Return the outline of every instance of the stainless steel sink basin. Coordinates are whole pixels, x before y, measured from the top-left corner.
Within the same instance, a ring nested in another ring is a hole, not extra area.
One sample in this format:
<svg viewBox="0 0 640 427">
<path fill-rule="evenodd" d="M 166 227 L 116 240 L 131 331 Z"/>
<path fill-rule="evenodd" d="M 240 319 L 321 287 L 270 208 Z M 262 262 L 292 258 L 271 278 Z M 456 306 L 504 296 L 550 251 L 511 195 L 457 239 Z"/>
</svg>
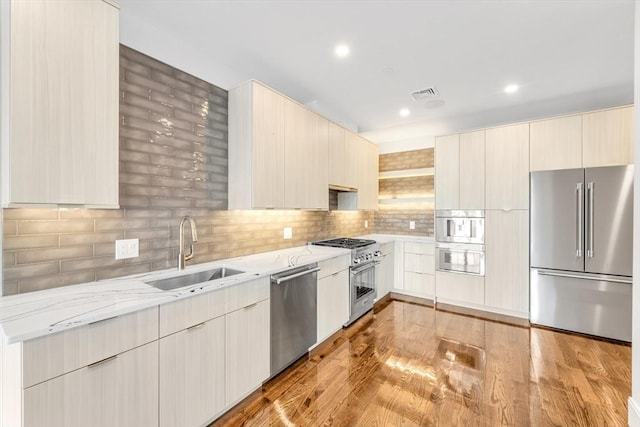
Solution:
<svg viewBox="0 0 640 427">
<path fill-rule="evenodd" d="M 245 272 L 225 267 L 220 267 L 209 270 L 168 278 L 144 282 L 161 290 L 171 290 L 191 285 L 210 281 L 243 273 Z"/>
</svg>

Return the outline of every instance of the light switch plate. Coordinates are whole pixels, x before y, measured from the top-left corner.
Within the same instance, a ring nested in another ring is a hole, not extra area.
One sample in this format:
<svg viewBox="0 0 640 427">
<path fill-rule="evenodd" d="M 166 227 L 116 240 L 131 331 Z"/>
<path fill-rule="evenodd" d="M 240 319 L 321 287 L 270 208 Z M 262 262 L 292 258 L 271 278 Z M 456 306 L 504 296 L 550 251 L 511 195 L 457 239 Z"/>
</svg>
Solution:
<svg viewBox="0 0 640 427">
<path fill-rule="evenodd" d="M 284 239 L 291 239 L 292 237 L 292 227 L 284 227 L 283 234 Z"/>
<path fill-rule="evenodd" d="M 139 239 L 126 239 L 122 240 L 115 240 L 115 260 L 122 259 L 134 258 L 139 256 Z"/>
<path fill-rule="evenodd" d="M 368 220 L 365 220 L 364 223 L 364 228 L 368 228 Z"/>
<path fill-rule="evenodd" d="M 414 228 L 415 230 L 415 221 L 410 221 L 409 224 L 409 228 L 413 230 Z"/>
</svg>

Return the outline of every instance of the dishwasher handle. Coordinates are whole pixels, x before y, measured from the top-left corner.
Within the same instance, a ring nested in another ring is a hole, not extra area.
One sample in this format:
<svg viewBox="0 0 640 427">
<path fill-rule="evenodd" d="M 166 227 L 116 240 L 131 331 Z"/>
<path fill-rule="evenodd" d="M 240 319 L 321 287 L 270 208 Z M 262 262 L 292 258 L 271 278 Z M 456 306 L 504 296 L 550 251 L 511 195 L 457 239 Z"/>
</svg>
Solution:
<svg viewBox="0 0 640 427">
<path fill-rule="evenodd" d="M 276 278 L 272 278 L 272 282 L 274 282 L 278 285 L 282 283 L 299 277 L 320 271 L 320 267 L 317 267 L 310 269 L 287 276 Z"/>
</svg>

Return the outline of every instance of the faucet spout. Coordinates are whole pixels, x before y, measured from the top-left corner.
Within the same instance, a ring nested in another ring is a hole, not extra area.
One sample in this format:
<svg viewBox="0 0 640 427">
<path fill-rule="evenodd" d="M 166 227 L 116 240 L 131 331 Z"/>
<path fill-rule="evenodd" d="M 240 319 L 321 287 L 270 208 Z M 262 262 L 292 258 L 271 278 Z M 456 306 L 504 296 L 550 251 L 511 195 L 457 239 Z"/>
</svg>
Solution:
<svg viewBox="0 0 640 427">
<path fill-rule="evenodd" d="M 186 262 L 194 258 L 194 251 L 193 242 L 198 242 L 197 234 L 197 230 L 195 222 L 192 218 L 188 216 L 184 216 L 181 220 L 179 228 L 179 242 L 178 265 L 178 270 L 184 270 Z M 184 226 L 186 222 L 188 222 L 191 230 L 192 242 L 190 246 L 189 253 L 184 253 Z"/>
</svg>

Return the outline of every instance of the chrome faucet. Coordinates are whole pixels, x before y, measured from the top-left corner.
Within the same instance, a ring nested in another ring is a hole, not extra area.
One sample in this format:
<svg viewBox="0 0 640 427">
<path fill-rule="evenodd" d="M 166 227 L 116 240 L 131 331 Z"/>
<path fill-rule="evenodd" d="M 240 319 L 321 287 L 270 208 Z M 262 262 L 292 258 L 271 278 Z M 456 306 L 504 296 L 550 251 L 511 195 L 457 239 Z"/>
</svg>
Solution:
<svg viewBox="0 0 640 427">
<path fill-rule="evenodd" d="M 183 216 L 180 223 L 179 236 L 179 242 L 178 265 L 178 270 L 184 270 L 186 261 L 193 259 L 194 255 L 194 251 L 193 242 L 197 242 L 197 232 L 196 225 L 193 219 L 188 216 Z M 187 254 L 185 254 L 184 249 L 184 225 L 188 220 L 191 230 L 192 239 L 192 243 L 190 246 L 190 252 Z"/>
</svg>

